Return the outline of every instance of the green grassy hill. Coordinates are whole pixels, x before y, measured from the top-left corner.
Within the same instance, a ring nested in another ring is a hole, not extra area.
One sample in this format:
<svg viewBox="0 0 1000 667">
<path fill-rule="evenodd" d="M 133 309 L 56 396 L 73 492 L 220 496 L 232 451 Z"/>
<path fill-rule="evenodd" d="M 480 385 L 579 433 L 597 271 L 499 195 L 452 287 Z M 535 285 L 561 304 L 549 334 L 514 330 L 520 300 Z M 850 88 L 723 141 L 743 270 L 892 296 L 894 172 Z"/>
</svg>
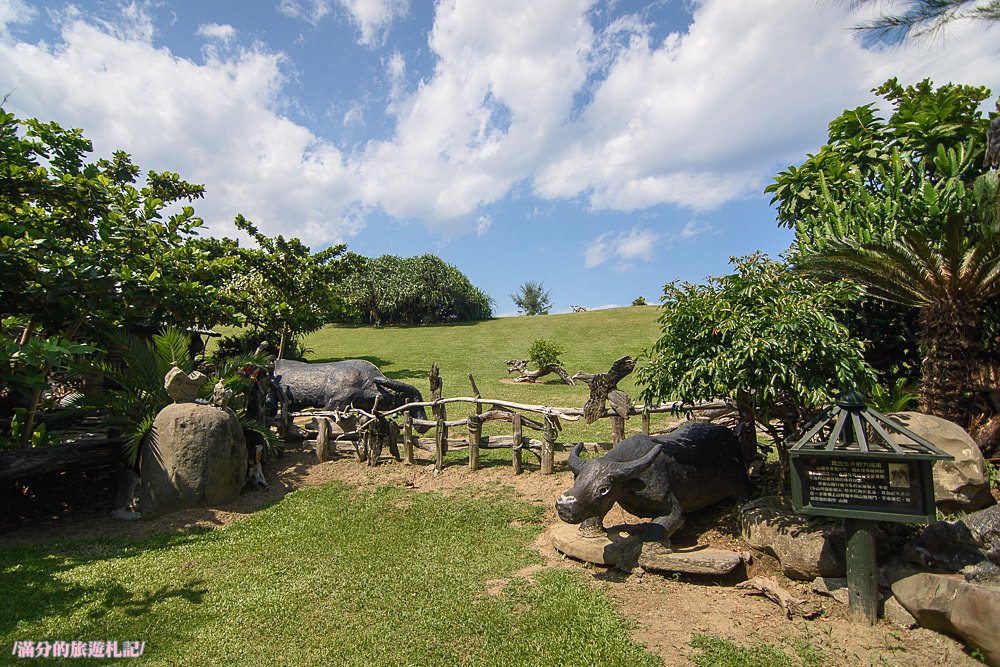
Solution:
<svg viewBox="0 0 1000 667">
<path fill-rule="evenodd" d="M 330 361 L 351 358 L 364 358 L 378 365 L 387 376 L 414 384 L 426 397 L 429 390 L 427 378 L 432 364 L 438 363 L 446 397 L 471 395 L 468 373 L 473 375 L 483 397 L 560 407 L 581 407 L 588 396 L 588 387 L 581 383 L 571 387 L 564 384 L 553 375 L 544 377 L 536 384 L 505 384 L 500 381 L 507 377 L 505 359 L 526 358 L 528 348 L 535 339 L 544 338 L 567 348 L 560 360 L 570 376 L 577 371 L 606 372 L 614 360 L 627 354 L 637 358 L 658 339 L 658 307 L 644 306 L 557 315 L 505 318 L 479 322 L 431 326 L 378 328 L 332 324 L 305 338 L 309 361 Z M 581 440 L 606 441 L 610 439 L 610 424 L 607 419 L 589 427 L 565 422 L 561 441 Z M 633 373 L 619 386 L 636 400 L 638 395 Z M 460 406 L 449 406 L 449 420 L 469 413 Z M 626 428 L 639 430 L 639 419 L 632 418 Z"/>
</svg>

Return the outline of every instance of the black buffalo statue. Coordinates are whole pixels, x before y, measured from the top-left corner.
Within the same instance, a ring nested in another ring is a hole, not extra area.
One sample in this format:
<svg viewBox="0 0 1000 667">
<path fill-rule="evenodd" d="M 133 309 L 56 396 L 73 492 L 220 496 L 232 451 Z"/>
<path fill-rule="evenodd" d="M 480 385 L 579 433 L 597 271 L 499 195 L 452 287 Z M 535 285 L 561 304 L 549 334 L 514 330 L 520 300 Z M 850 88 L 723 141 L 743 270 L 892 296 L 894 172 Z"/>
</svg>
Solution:
<svg viewBox="0 0 1000 667">
<path fill-rule="evenodd" d="M 654 527 L 663 533 L 654 537 L 665 541 L 684 524 L 683 513 L 708 507 L 728 498 L 746 497 L 751 489 L 738 440 L 730 429 L 712 424 L 689 422 L 665 436 L 636 435 L 620 442 L 604 456 L 596 459 L 584 460 L 579 455 L 583 445 L 579 444 L 570 452 L 569 465 L 575 476 L 575 485 L 556 501 L 557 513 L 562 520 L 592 532 L 603 532 L 603 518 L 616 502 L 628 512 L 642 518 L 652 518 Z"/>
<path fill-rule="evenodd" d="M 273 376 L 274 382 L 287 404 L 287 410 L 295 411 L 310 407 L 341 411 L 351 406 L 371 411 L 377 397 L 379 409 L 384 410 L 423 400 L 420 391 L 409 384 L 388 378 L 373 364 L 365 360 L 355 359 L 322 363 L 307 363 L 282 359 L 275 362 Z M 426 419 L 426 413 L 421 406 L 409 411 L 414 418 Z"/>
<path fill-rule="evenodd" d="M 938 521 L 927 526 L 920 535 L 907 545 L 904 550 L 907 559 L 933 571 L 946 572 L 962 572 L 967 580 L 982 578 L 997 579 L 1000 575 L 1000 505 L 994 505 L 988 508 L 968 514 L 956 521 Z"/>
</svg>

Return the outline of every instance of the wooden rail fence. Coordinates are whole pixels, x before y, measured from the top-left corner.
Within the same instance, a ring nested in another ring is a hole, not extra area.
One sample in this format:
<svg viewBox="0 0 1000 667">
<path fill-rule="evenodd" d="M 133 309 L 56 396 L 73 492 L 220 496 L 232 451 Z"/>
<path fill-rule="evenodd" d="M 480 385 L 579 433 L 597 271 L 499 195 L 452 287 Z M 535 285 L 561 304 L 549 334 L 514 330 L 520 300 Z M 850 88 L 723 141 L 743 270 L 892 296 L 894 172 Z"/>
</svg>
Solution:
<svg viewBox="0 0 1000 667">
<path fill-rule="evenodd" d="M 305 411 L 292 416 L 314 416 L 318 422 L 316 453 L 321 462 L 328 459 L 331 446 L 342 440 L 353 444 L 358 461 L 375 466 L 384 447 L 407 464 L 412 464 L 414 447 L 435 452 L 435 470 L 443 470 L 449 448 L 461 449 L 468 448 L 468 464 L 471 471 L 480 468 L 480 450 L 485 449 L 510 448 L 512 452 L 511 464 L 515 474 L 523 473 L 523 452 L 527 451 L 539 459 L 541 474 L 552 474 L 555 452 L 562 421 L 577 421 L 583 414 L 583 409 L 524 404 L 503 400 L 482 398 L 471 374 L 469 378 L 475 396 L 441 398 L 442 383 L 435 364 L 431 374 L 431 400 L 411 403 L 380 412 L 377 401 L 371 412 L 353 408 L 343 411 Z M 732 409 L 732 405 L 722 400 L 692 405 L 676 402 L 660 405 L 637 405 L 629 408 L 628 416 L 641 416 L 641 429 L 643 434 L 650 434 L 650 414 Z M 447 420 L 447 406 L 458 403 L 475 405 L 475 411 L 465 419 Z M 511 436 L 482 436 L 483 425 L 490 422 L 507 422 L 511 424 Z M 433 419 L 419 419 L 411 416 L 409 410 L 417 407 L 430 408 Z M 449 438 L 451 429 L 463 428 L 463 437 Z M 334 436 L 333 421 L 342 424 L 343 433 Z M 403 417 L 402 429 L 390 418 L 401 413 Z M 618 414 L 607 408 L 601 418 L 616 418 Z M 525 428 L 537 432 L 540 439 L 525 436 Z M 423 433 L 433 429 L 434 436 L 421 438 L 416 432 Z M 613 441 L 618 433 L 612 429 Z M 402 454 L 397 445 L 402 442 Z"/>
</svg>

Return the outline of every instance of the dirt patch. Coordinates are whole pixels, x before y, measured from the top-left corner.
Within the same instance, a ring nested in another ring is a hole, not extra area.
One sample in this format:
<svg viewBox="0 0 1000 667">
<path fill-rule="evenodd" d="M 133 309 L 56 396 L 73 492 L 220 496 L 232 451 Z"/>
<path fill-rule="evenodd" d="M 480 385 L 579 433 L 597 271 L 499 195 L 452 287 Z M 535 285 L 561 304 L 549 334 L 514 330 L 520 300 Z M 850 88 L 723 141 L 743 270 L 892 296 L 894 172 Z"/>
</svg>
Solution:
<svg viewBox="0 0 1000 667">
<path fill-rule="evenodd" d="M 556 552 L 544 531 L 534 544 L 547 567 L 569 568 L 586 574 L 592 585 L 605 591 L 633 624 L 633 636 L 670 666 L 692 664 L 687 657 L 696 652 L 690 645 L 692 634 L 701 633 L 728 639 L 745 646 L 761 642 L 783 649 L 798 664 L 846 665 L 979 665 L 956 640 L 925 629 L 906 630 L 881 622 L 873 628 L 849 622 L 844 606 L 812 592 L 807 586 L 783 578 L 774 559 L 755 553 L 747 574 L 772 576 L 795 595 L 820 605 L 825 613 L 813 621 L 789 620 L 782 609 L 762 597 L 745 594 L 731 587 L 732 582 L 707 578 L 625 573 L 573 561 Z M 270 491 L 248 491 L 232 502 L 216 508 L 188 510 L 151 520 L 125 522 L 109 517 L 107 505 L 63 513 L 56 517 L 34 516 L 30 524 L 16 527 L 0 535 L 0 545 L 90 539 L 96 535 L 135 538 L 186 530 L 221 528 L 279 500 L 296 489 L 338 480 L 366 490 L 392 484 L 422 491 L 487 493 L 498 486 L 511 487 L 523 498 L 543 508 L 548 525 L 557 522 L 553 501 L 571 485 L 571 474 L 565 466 L 565 453 L 557 454 L 556 475 L 542 475 L 529 459 L 526 473 L 515 477 L 509 465 L 487 460 L 478 472 L 456 463 L 435 475 L 432 453 L 416 450 L 417 463 L 410 467 L 387 458 L 375 468 L 356 463 L 352 451 L 342 447 L 337 457 L 320 465 L 307 447 L 292 447 L 283 457 L 264 465 Z M 686 527 L 674 537 L 680 545 L 702 544 L 743 553 L 748 547 L 740 542 L 734 509 L 691 514 Z M 616 507 L 606 520 L 607 525 L 640 522 Z M 499 595 L 510 579 L 488 581 L 484 595 Z M 513 578 L 530 578 L 541 565 L 516 573 Z"/>
</svg>

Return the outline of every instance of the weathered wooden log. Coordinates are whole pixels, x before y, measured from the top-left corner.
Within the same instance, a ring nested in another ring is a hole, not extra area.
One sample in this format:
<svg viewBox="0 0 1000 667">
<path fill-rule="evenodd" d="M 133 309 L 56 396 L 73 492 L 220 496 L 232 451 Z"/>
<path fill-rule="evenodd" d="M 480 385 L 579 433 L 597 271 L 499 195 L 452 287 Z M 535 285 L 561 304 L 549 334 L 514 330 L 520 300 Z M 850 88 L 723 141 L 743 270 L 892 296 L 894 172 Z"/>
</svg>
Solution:
<svg viewBox="0 0 1000 667">
<path fill-rule="evenodd" d="M 115 438 L 90 442 L 25 449 L 0 453 L 0 482 L 23 480 L 36 475 L 59 472 L 64 470 L 101 469 L 115 469 L 123 466 L 122 446 L 125 439 Z"/>
<path fill-rule="evenodd" d="M 521 415 L 517 413 L 513 413 L 512 421 L 513 429 L 512 458 L 512 463 L 514 474 L 519 476 L 523 471 L 523 465 L 521 453 L 522 443 L 522 419 Z"/>
<path fill-rule="evenodd" d="M 469 448 L 468 462 L 470 471 L 476 471 L 479 467 L 479 451 L 482 425 L 482 421 L 478 415 L 472 415 L 468 416 Z"/>
<path fill-rule="evenodd" d="M 454 403 L 462 403 L 485 404 L 536 413 L 544 415 L 551 414 L 569 421 L 577 421 L 583 414 L 583 408 L 561 408 L 538 405 L 523 404 L 500 400 L 486 399 L 471 397 L 444 398 L 436 402 L 441 404 Z M 631 406 L 628 411 L 628 415 L 640 415 L 645 408 L 653 414 L 689 412 L 727 408 L 732 406 L 727 401 L 713 401 L 704 403 L 690 404 L 679 402 L 672 402 L 667 404 L 646 406 L 642 405 Z M 413 402 L 381 413 L 387 416 L 415 407 L 431 407 L 436 403 L 431 401 Z M 618 413 L 607 408 L 600 417 L 610 417 Z"/>
<path fill-rule="evenodd" d="M 794 616 L 799 616 L 806 619 L 810 619 L 819 615 L 821 611 L 815 604 L 795 597 L 778 584 L 776 580 L 765 577 L 756 577 L 750 580 L 737 584 L 736 588 L 750 594 L 757 594 L 762 595 L 775 602 L 784 609 L 789 620 Z"/>
<path fill-rule="evenodd" d="M 545 427 L 543 431 L 543 435 L 541 453 L 541 470 L 542 474 L 552 474 L 554 467 L 554 453 L 555 445 L 558 429 L 558 419 L 548 414 L 545 418 Z"/>
<path fill-rule="evenodd" d="M 611 427 L 612 443 L 616 444 L 625 438 L 625 420 L 617 415 L 611 416 Z"/>
<path fill-rule="evenodd" d="M 330 459 L 331 444 L 332 436 L 332 425 L 330 419 L 326 417 L 317 418 L 318 429 L 318 433 L 315 447 L 315 451 L 318 462 L 322 463 Z"/>
<path fill-rule="evenodd" d="M 440 420 L 437 424 L 437 428 L 435 442 L 435 470 L 439 472 L 443 470 L 444 464 L 444 458 L 447 451 L 447 446 L 448 428 L 444 420 Z"/>
<path fill-rule="evenodd" d="M 414 461 L 413 452 L 414 441 L 413 434 L 413 417 L 408 413 L 406 413 L 404 419 L 403 452 L 404 464 L 408 465 L 412 465 Z"/>
<path fill-rule="evenodd" d="M 574 385 L 574 380 L 562 367 L 556 364 L 547 364 L 536 370 L 526 370 L 527 360 L 507 360 L 508 368 L 508 374 L 515 371 L 519 372 L 520 376 L 512 380 L 517 383 L 533 383 L 539 378 L 550 374 L 554 374 L 560 377 L 563 382 L 569 385 Z M 516 362 L 516 366 L 511 366 L 512 362 Z"/>
<path fill-rule="evenodd" d="M 477 400 L 481 398 L 481 394 L 471 373 L 469 373 L 468 376 L 473 394 L 477 402 L 475 406 L 476 414 L 481 414 L 482 410 L 482 406 Z"/>
<path fill-rule="evenodd" d="M 483 450 L 496 449 L 511 449 L 513 445 L 513 438 L 510 434 L 502 436 L 482 436 L 479 444 L 480 454 Z M 539 456 L 544 441 L 522 436 L 522 450 L 530 450 Z M 449 438 L 449 450 L 461 451 L 469 449 L 468 437 L 466 435 L 460 438 Z M 436 438 L 420 438 L 417 442 L 417 448 L 433 454 L 436 450 Z M 605 452 L 610 449 L 610 443 L 604 448 Z"/>
<path fill-rule="evenodd" d="M 443 382 L 440 377 L 438 364 L 434 363 L 429 376 L 430 394 L 432 405 L 432 413 L 435 420 L 440 420 L 445 418 L 441 411 L 443 407 L 440 403 L 440 399 L 442 398 Z"/>
</svg>

